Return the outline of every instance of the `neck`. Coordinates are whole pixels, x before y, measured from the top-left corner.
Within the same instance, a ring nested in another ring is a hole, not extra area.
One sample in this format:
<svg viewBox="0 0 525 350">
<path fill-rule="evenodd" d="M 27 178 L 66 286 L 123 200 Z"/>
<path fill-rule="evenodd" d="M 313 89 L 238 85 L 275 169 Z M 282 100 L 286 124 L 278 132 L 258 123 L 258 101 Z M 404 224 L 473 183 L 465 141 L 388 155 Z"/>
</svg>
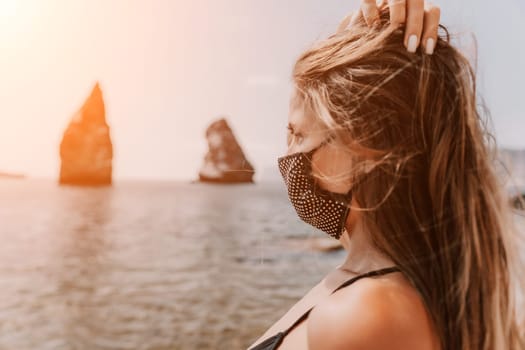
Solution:
<svg viewBox="0 0 525 350">
<path fill-rule="evenodd" d="M 351 273 L 358 274 L 364 273 L 372 270 L 390 267 L 395 265 L 393 261 L 378 251 L 369 240 L 369 235 L 366 233 L 361 225 L 357 224 L 352 229 L 350 234 L 348 231 L 341 236 L 340 241 L 347 253 L 345 261 L 339 266 L 337 268 Z"/>
</svg>

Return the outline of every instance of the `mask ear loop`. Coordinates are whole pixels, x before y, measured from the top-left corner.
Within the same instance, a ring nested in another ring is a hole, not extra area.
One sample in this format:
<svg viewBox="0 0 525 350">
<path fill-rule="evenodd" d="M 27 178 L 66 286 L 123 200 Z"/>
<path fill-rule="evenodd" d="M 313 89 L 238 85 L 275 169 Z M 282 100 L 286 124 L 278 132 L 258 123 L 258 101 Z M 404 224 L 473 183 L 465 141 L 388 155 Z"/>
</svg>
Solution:
<svg viewBox="0 0 525 350">
<path fill-rule="evenodd" d="M 307 161 L 308 159 L 307 165 L 308 163 L 309 170 L 307 171 L 311 171 L 311 164 L 313 157 L 313 153 L 322 147 L 328 144 L 336 138 L 336 134 L 330 133 L 327 138 L 324 139 L 319 145 L 315 147 L 311 150 L 302 154 L 306 157 Z M 341 194 L 342 196 L 346 196 L 349 202 L 351 200 L 352 196 L 351 191 L 352 193 L 353 185 L 352 188 L 345 194 Z M 317 179 L 314 180 L 317 181 Z"/>
<path fill-rule="evenodd" d="M 335 139 L 335 136 L 331 134 L 325 139 L 317 146 L 313 148 L 313 149 L 309 151 L 304 153 L 311 162 L 313 154 L 313 153 L 324 146 L 328 144 L 334 139 Z"/>
</svg>

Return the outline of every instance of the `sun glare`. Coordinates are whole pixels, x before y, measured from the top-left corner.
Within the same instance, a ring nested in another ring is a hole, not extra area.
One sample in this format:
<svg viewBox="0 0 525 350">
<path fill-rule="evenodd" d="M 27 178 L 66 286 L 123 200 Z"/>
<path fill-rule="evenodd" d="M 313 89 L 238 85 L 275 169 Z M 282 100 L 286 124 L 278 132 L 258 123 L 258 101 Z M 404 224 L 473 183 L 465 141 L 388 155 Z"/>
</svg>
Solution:
<svg viewBox="0 0 525 350">
<path fill-rule="evenodd" d="M 0 0 L 0 45 L 4 45 L 8 43 L 15 43 L 23 39 L 20 35 L 25 35 L 30 32 L 35 28 L 35 21 L 37 20 L 37 16 L 42 9 L 44 1 L 24 0 Z"/>
<path fill-rule="evenodd" d="M 18 11 L 20 6 L 20 2 L 17 0 L 0 0 L 0 23 L 4 24 L 9 21 L 13 19 L 16 15 Z"/>
<path fill-rule="evenodd" d="M 17 33 L 19 29 L 19 18 L 18 20 L 21 5 L 19 0 L 0 0 L 0 38 L 12 39 L 13 34 Z"/>
</svg>

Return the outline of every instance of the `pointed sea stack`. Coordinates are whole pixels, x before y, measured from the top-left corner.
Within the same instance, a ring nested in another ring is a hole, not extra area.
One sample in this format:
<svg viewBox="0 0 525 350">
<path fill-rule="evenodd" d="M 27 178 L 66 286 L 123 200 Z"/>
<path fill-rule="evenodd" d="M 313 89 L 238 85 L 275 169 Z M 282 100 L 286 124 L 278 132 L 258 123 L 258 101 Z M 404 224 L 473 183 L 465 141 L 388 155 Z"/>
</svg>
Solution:
<svg viewBox="0 0 525 350">
<path fill-rule="evenodd" d="M 206 131 L 206 137 L 209 149 L 199 173 L 199 179 L 201 182 L 226 183 L 253 183 L 254 168 L 246 158 L 231 129 L 225 119 L 221 118 L 210 125 Z"/>
<path fill-rule="evenodd" d="M 86 102 L 73 117 L 64 134 L 60 146 L 61 165 L 59 183 L 64 184 L 84 186 L 93 186 L 110 185 L 112 181 L 112 165 L 113 151 L 108 124 L 106 123 L 104 102 L 98 81 Z"/>
</svg>

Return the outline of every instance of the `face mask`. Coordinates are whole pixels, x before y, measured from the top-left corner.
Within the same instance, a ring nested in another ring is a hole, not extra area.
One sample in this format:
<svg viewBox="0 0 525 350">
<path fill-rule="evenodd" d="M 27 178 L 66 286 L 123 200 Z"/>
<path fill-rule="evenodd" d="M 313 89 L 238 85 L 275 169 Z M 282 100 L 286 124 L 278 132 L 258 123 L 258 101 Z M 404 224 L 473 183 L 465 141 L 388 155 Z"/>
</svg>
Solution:
<svg viewBox="0 0 525 350">
<path fill-rule="evenodd" d="M 288 190 L 288 196 L 298 215 L 303 221 L 328 234 L 334 238 L 339 239 L 345 228 L 345 223 L 350 210 L 349 205 L 352 197 L 351 190 L 345 194 L 331 192 L 323 189 L 318 186 L 312 174 L 312 170 L 311 161 L 313 153 L 327 142 L 323 142 L 319 146 L 308 152 L 299 152 L 278 158 L 279 169 L 286 185 Z"/>
</svg>

